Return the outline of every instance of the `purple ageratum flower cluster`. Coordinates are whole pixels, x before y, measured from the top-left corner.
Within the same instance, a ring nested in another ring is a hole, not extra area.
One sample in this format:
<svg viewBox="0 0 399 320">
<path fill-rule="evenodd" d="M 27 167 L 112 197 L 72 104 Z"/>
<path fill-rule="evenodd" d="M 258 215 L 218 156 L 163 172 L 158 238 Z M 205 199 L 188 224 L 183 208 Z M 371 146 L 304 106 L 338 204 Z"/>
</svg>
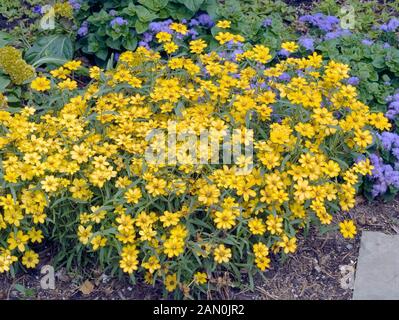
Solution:
<svg viewBox="0 0 399 320">
<path fill-rule="evenodd" d="M 308 23 L 316 27 L 325 32 L 329 32 L 338 29 L 340 20 L 336 17 L 335 16 L 325 15 L 322 13 L 315 13 L 317 14 L 300 16 L 299 21 Z"/>
<path fill-rule="evenodd" d="M 127 23 L 129 22 L 121 17 L 117 17 L 112 20 L 111 19 L 110 26 L 114 28 L 114 27 L 118 26 L 117 27 L 125 25 L 129 24 Z"/>
<path fill-rule="evenodd" d="M 392 96 L 388 97 L 388 101 L 386 102 L 390 102 L 388 106 L 388 110 L 386 113 L 387 118 L 391 119 L 392 121 L 399 113 L 399 90 L 397 93 Z"/>
<path fill-rule="evenodd" d="M 380 26 L 380 30 L 387 32 L 395 32 L 399 27 L 399 19 L 397 18 L 391 18 L 388 23 L 384 24 Z"/>
<path fill-rule="evenodd" d="M 325 33 L 324 40 L 330 40 L 345 36 L 348 36 L 352 34 L 348 29 L 342 29 L 340 26 L 340 19 L 334 16 L 326 15 L 322 13 L 317 13 L 312 15 L 306 15 L 299 17 L 299 21 L 306 23 L 308 23 L 313 26 L 316 27 Z"/>
<path fill-rule="evenodd" d="M 347 81 L 348 84 L 353 86 L 357 86 L 359 84 L 360 80 L 358 77 L 350 77 Z"/>
<path fill-rule="evenodd" d="M 350 31 L 346 29 L 337 29 L 339 30 L 329 32 L 325 34 L 324 39 L 326 40 L 330 40 L 345 36 L 348 36 L 352 34 L 351 31 Z"/>
<path fill-rule="evenodd" d="M 307 50 L 314 51 L 314 40 L 312 38 L 308 37 L 300 37 L 298 43 Z"/>
<path fill-rule="evenodd" d="M 198 15 L 198 17 L 196 18 L 198 21 L 199 25 L 205 28 L 209 28 L 213 27 L 215 23 L 209 15 L 205 13 Z"/>
<path fill-rule="evenodd" d="M 272 20 L 271 18 L 267 18 L 262 22 L 262 26 L 264 27 L 268 27 L 272 25 Z"/>
<path fill-rule="evenodd" d="M 383 159 L 375 154 L 371 154 L 370 157 L 371 164 L 373 165 L 372 176 L 374 183 L 371 192 L 373 197 L 377 197 L 378 195 L 382 195 L 386 193 L 389 186 L 392 186 L 399 189 L 399 171 L 397 170 L 389 164 L 384 164 Z"/>
<path fill-rule="evenodd" d="M 372 179 L 374 183 L 372 189 L 372 196 L 374 197 L 385 194 L 390 186 L 392 186 L 399 189 L 399 135 L 395 133 L 385 131 L 378 135 L 377 136 L 381 143 L 384 150 L 390 153 L 394 159 L 394 164 L 386 164 L 381 157 L 373 153 L 370 157 L 371 162 L 374 167 L 372 174 Z M 394 119 L 399 112 L 399 92 L 395 92 L 397 93 L 387 98 L 387 102 L 389 102 L 388 110 L 386 116 L 390 119 Z"/>
<path fill-rule="evenodd" d="M 149 25 L 149 30 L 150 32 L 155 34 L 161 32 L 173 33 L 172 32 L 172 31 L 169 27 L 172 22 L 174 22 L 170 19 L 168 19 L 163 21 L 157 22 L 151 22 Z"/>
<path fill-rule="evenodd" d="M 89 30 L 88 29 L 89 25 L 88 21 L 84 21 L 81 25 L 77 32 L 77 34 L 81 37 L 83 37 L 87 35 Z"/>
<path fill-rule="evenodd" d="M 38 14 L 42 14 L 42 7 L 41 5 L 37 5 L 33 7 L 32 10 L 34 13 Z"/>
<path fill-rule="evenodd" d="M 68 2 L 74 10 L 79 10 L 81 8 L 81 4 L 79 0 L 69 0 Z"/>
<path fill-rule="evenodd" d="M 369 39 L 364 39 L 360 42 L 363 44 L 367 46 L 370 46 L 375 42 Z"/>
</svg>

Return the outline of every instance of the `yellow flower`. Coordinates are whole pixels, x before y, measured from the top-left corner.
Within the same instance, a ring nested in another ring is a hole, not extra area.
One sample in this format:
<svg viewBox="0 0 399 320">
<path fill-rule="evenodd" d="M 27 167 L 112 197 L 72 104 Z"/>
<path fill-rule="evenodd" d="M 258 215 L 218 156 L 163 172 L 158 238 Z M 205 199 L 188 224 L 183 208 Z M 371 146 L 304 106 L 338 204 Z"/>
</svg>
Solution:
<svg viewBox="0 0 399 320">
<path fill-rule="evenodd" d="M 125 198 L 127 202 L 128 203 L 133 204 L 137 204 L 141 198 L 142 197 L 142 193 L 140 189 L 137 187 L 136 187 L 128 190 L 125 194 Z"/>
<path fill-rule="evenodd" d="M 77 87 L 77 82 L 68 78 L 68 79 L 65 80 L 57 84 L 60 89 L 67 90 L 75 90 Z"/>
<path fill-rule="evenodd" d="M 214 221 L 218 229 L 231 229 L 236 223 L 235 218 L 236 218 L 232 211 L 230 210 L 225 210 L 221 211 L 217 211 L 215 214 L 215 218 Z"/>
<path fill-rule="evenodd" d="M 9 239 L 8 237 L 7 242 L 9 245 L 9 249 L 12 250 L 16 248 L 21 252 L 24 252 L 25 250 L 25 246 L 28 242 L 29 240 L 29 236 L 23 233 L 24 232 L 20 230 L 15 234 L 10 234 Z"/>
<path fill-rule="evenodd" d="M 194 40 L 189 43 L 190 48 L 190 52 L 192 53 L 199 54 L 203 52 L 203 51 L 207 46 L 206 42 L 202 39 L 197 39 L 199 40 Z"/>
<path fill-rule="evenodd" d="M 268 215 L 266 223 L 267 227 L 267 229 L 272 235 L 281 233 L 283 231 L 282 226 L 283 228 L 283 218 L 278 216 L 273 216 L 275 215 L 272 214 Z"/>
<path fill-rule="evenodd" d="M 209 206 L 218 202 L 220 194 L 220 190 L 214 185 L 206 185 L 200 189 L 198 193 L 198 200 L 203 204 Z"/>
<path fill-rule="evenodd" d="M 101 236 L 102 235 L 98 235 L 94 237 L 93 237 L 91 241 L 89 242 L 91 243 L 93 247 L 93 251 L 95 251 L 105 246 L 107 242 L 107 240 L 106 238 Z"/>
<path fill-rule="evenodd" d="M 220 244 L 214 251 L 214 258 L 216 262 L 220 264 L 223 263 L 228 263 L 230 259 L 232 256 L 231 250 L 230 248 L 226 248 L 223 244 Z"/>
<path fill-rule="evenodd" d="M 70 61 L 64 64 L 64 67 L 67 69 L 71 71 L 76 71 L 80 67 L 82 62 L 78 60 L 72 60 L 74 61 Z"/>
<path fill-rule="evenodd" d="M 279 243 L 279 246 L 283 249 L 284 253 L 288 254 L 289 253 L 293 253 L 295 252 L 297 247 L 296 242 L 296 238 L 294 237 L 290 239 L 288 236 L 284 235 Z"/>
<path fill-rule="evenodd" d="M 356 227 L 353 221 L 354 220 L 345 220 L 339 224 L 341 234 L 342 234 L 344 238 L 348 238 L 352 239 L 357 234 Z"/>
<path fill-rule="evenodd" d="M 36 243 L 41 243 L 44 237 L 41 230 L 37 230 L 34 228 L 32 228 L 32 229 L 28 231 L 28 235 L 30 239 L 31 242 L 33 243 L 38 242 Z"/>
<path fill-rule="evenodd" d="M 47 78 L 43 77 L 38 77 L 31 82 L 31 88 L 37 91 L 39 91 L 43 92 L 48 90 L 51 88 L 50 83 L 50 82 Z"/>
<path fill-rule="evenodd" d="M 89 240 L 92 235 L 92 226 L 85 227 L 81 225 L 79 225 L 78 230 L 78 237 L 80 242 L 85 245 L 88 244 Z"/>
<path fill-rule="evenodd" d="M 295 42 L 283 42 L 281 46 L 282 48 L 291 53 L 296 51 L 299 47 Z"/>
<path fill-rule="evenodd" d="M 134 273 L 132 272 L 138 269 L 138 263 L 139 263 L 136 256 L 134 255 L 130 255 L 123 257 L 120 261 L 120 266 L 123 271 L 129 274 Z"/>
<path fill-rule="evenodd" d="M 33 251 L 30 250 L 25 252 L 22 258 L 22 264 L 28 268 L 34 268 L 39 262 L 39 255 Z"/>
<path fill-rule="evenodd" d="M 182 239 L 179 239 L 175 237 L 171 237 L 173 238 L 170 238 L 164 242 L 164 253 L 170 258 L 175 257 L 173 256 L 178 256 L 184 252 L 184 243 Z"/>
<path fill-rule="evenodd" d="M 207 274 L 203 272 L 198 272 L 194 274 L 194 282 L 198 284 L 203 284 L 207 283 Z"/>
<path fill-rule="evenodd" d="M 220 20 L 222 21 L 218 21 L 216 25 L 217 27 L 226 29 L 230 28 L 231 24 L 231 22 L 227 20 Z"/>
<path fill-rule="evenodd" d="M 262 257 L 257 257 L 255 258 L 255 262 L 257 266 L 261 271 L 265 271 L 270 265 L 270 261 L 271 261 L 268 257 L 264 256 L 260 256 Z"/>
<path fill-rule="evenodd" d="M 175 274 L 171 274 L 173 275 L 167 275 L 165 280 L 165 284 L 166 290 L 170 292 L 174 291 L 177 287 L 178 284 L 177 279 L 177 275 Z"/>
<path fill-rule="evenodd" d="M 173 42 L 168 42 L 164 44 L 164 50 L 169 54 L 176 52 L 178 50 L 178 46 Z"/>
<path fill-rule="evenodd" d="M 249 228 L 251 233 L 254 235 L 263 235 L 266 231 L 266 226 L 261 219 L 256 218 L 254 219 L 249 220 L 248 225 Z"/>
<path fill-rule="evenodd" d="M 156 36 L 157 40 L 161 43 L 166 42 L 170 42 L 172 38 L 172 35 L 166 32 L 160 32 L 156 34 Z"/>
<path fill-rule="evenodd" d="M 186 35 L 188 31 L 187 28 L 187 26 L 181 23 L 177 23 L 173 22 L 175 23 L 171 23 L 169 27 L 170 29 L 176 31 L 178 33 L 183 34 L 181 35 Z"/>
</svg>

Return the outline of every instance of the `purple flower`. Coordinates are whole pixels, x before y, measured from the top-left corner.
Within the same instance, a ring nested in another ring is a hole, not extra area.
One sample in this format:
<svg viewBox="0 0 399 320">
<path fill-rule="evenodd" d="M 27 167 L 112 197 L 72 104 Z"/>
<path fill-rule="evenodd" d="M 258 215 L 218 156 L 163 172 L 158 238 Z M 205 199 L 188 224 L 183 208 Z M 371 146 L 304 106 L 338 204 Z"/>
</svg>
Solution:
<svg viewBox="0 0 399 320">
<path fill-rule="evenodd" d="M 139 41 L 138 46 L 144 47 L 148 49 L 150 49 L 150 47 L 148 43 L 144 41 Z"/>
<path fill-rule="evenodd" d="M 116 16 L 117 15 L 117 11 L 112 9 L 111 11 L 110 9 L 109 15 L 112 16 Z"/>
<path fill-rule="evenodd" d="M 80 1 L 78 0 L 69 0 L 68 2 L 74 10 L 79 10 L 81 7 Z"/>
<path fill-rule="evenodd" d="M 267 18 L 262 22 L 262 26 L 265 27 L 267 27 L 272 25 L 272 20 L 271 18 Z"/>
<path fill-rule="evenodd" d="M 192 39 L 196 39 L 199 34 L 195 29 L 189 29 L 188 31 L 188 35 L 191 36 Z"/>
<path fill-rule="evenodd" d="M 199 25 L 199 21 L 193 18 L 193 19 L 190 20 L 188 24 L 190 27 L 200 26 Z"/>
<path fill-rule="evenodd" d="M 142 41 L 149 42 L 151 42 L 153 38 L 153 35 L 149 32 L 144 32 L 142 35 L 143 39 L 142 37 Z"/>
<path fill-rule="evenodd" d="M 170 33 L 173 31 L 169 29 L 170 24 L 173 22 L 171 19 L 168 19 L 160 22 L 151 22 L 149 25 L 149 30 L 154 33 L 165 32 Z"/>
<path fill-rule="evenodd" d="M 298 21 L 305 22 L 306 22 L 316 27 L 325 32 L 329 32 L 334 30 L 338 28 L 338 25 L 340 21 L 337 17 L 333 16 L 327 16 L 321 13 L 317 13 L 313 15 L 305 15 L 300 17 Z"/>
<path fill-rule="evenodd" d="M 42 14 L 42 6 L 38 5 L 37 5 L 33 7 L 32 11 L 37 14 Z"/>
<path fill-rule="evenodd" d="M 372 40 L 366 39 L 364 39 L 360 42 L 363 44 L 367 46 L 371 46 L 374 42 Z"/>
<path fill-rule="evenodd" d="M 380 30 L 384 31 L 385 32 L 395 32 L 396 30 L 399 26 L 399 19 L 395 18 L 391 18 L 389 22 L 380 26 Z"/>
<path fill-rule="evenodd" d="M 358 77 L 350 77 L 347 81 L 347 83 L 351 85 L 356 86 L 358 85 L 360 80 L 359 79 Z"/>
<path fill-rule="evenodd" d="M 325 40 L 330 40 L 335 39 L 340 37 L 345 36 L 351 35 L 351 32 L 349 30 L 345 29 L 340 29 L 340 30 L 329 32 L 325 34 Z"/>
<path fill-rule="evenodd" d="M 312 38 L 308 37 L 301 37 L 298 42 L 299 42 L 300 45 L 306 49 L 312 51 L 314 51 L 314 40 Z"/>
<path fill-rule="evenodd" d="M 127 25 L 128 23 L 129 22 L 121 17 L 117 17 L 113 19 L 110 23 L 111 27 L 120 26 Z"/>
<path fill-rule="evenodd" d="M 284 49 L 282 49 L 277 53 L 281 56 L 288 57 L 290 54 L 290 52 Z"/>
<path fill-rule="evenodd" d="M 214 24 L 213 20 L 211 18 L 208 14 L 203 13 L 198 16 L 197 19 L 200 25 L 207 28 L 211 28 Z"/>
<path fill-rule="evenodd" d="M 399 19 L 395 18 L 393 18 L 388 22 L 387 27 L 388 31 L 392 31 L 392 32 L 396 31 L 396 30 L 399 26 Z"/>
<path fill-rule="evenodd" d="M 80 37 L 83 37 L 87 35 L 88 33 L 88 22 L 86 21 L 84 21 L 80 27 L 77 32 Z"/>
<path fill-rule="evenodd" d="M 291 78 L 291 76 L 287 73 L 285 72 L 281 74 L 278 78 L 281 82 L 282 81 L 286 82 L 290 80 Z"/>
</svg>

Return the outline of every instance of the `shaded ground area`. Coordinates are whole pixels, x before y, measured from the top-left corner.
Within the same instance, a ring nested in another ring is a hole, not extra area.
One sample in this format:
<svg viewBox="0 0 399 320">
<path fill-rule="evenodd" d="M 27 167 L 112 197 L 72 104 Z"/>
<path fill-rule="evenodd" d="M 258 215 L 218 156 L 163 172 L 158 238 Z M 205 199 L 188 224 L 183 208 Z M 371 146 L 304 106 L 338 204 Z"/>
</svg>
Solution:
<svg viewBox="0 0 399 320">
<path fill-rule="evenodd" d="M 255 292 L 245 289 L 240 291 L 234 288 L 222 287 L 220 291 L 209 295 L 208 299 L 352 299 L 351 281 L 356 264 L 359 250 L 361 230 L 379 231 L 389 234 L 399 233 L 399 198 L 389 203 L 376 202 L 369 204 L 364 199 L 359 197 L 356 209 L 352 210 L 348 215 L 356 220 L 359 231 L 357 237 L 352 240 L 346 240 L 336 231 L 320 234 L 315 230 L 311 230 L 307 237 L 299 236 L 298 252 L 283 263 L 273 261 L 271 269 L 264 273 L 265 279 L 260 276 L 255 279 Z M 0 276 L 0 299 L 119 299 L 162 299 L 162 290 L 142 284 L 133 286 L 125 279 L 111 279 L 100 272 L 89 275 L 67 274 L 62 270 L 56 274 L 57 285 L 55 290 L 40 290 L 40 276 L 38 271 L 12 279 L 4 275 Z M 82 284 L 87 280 L 91 281 L 87 290 L 88 294 L 82 294 Z M 349 216 L 337 216 L 336 220 L 341 220 Z"/>
</svg>

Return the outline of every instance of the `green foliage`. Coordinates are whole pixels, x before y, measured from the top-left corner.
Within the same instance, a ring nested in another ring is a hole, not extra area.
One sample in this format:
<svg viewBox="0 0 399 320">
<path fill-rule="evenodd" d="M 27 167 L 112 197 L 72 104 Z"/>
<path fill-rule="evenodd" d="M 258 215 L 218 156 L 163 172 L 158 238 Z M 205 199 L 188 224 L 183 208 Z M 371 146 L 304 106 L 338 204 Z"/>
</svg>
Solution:
<svg viewBox="0 0 399 320">
<path fill-rule="evenodd" d="M 356 35 L 325 41 L 319 44 L 317 48 L 325 57 L 346 63 L 351 66 L 353 76 L 357 76 L 360 80 L 359 89 L 361 100 L 369 104 L 375 109 L 381 111 L 385 111 L 385 99 L 399 84 L 398 80 L 399 72 L 399 49 L 392 47 L 386 48 L 380 43 L 376 43 L 369 46 L 361 43 L 362 36 Z"/>
<path fill-rule="evenodd" d="M 25 59 L 35 67 L 40 66 L 44 64 L 60 65 L 64 64 L 68 60 L 72 60 L 74 53 L 74 48 L 73 44 L 71 40 L 68 36 L 64 35 L 53 35 L 51 36 L 45 36 L 38 39 L 33 45 L 25 54 Z"/>
<path fill-rule="evenodd" d="M 377 22 L 381 23 L 386 22 L 395 11 L 395 6 L 397 13 L 399 6 L 398 2 L 392 1 L 385 1 L 371 0 L 367 1 L 357 0 L 347 0 L 343 1 L 329 0 L 321 0 L 314 6 L 313 11 L 314 13 L 319 12 L 329 15 L 334 15 L 340 17 L 343 15 L 342 8 L 349 5 L 353 7 L 355 16 L 355 30 L 356 30 L 368 33 L 371 31 L 371 27 Z"/>
<path fill-rule="evenodd" d="M 87 20 L 89 23 L 89 34 L 85 37 L 78 40 L 77 48 L 81 49 L 84 54 L 89 55 L 95 55 L 96 58 L 103 62 L 108 59 L 112 51 L 134 50 L 136 48 L 140 34 L 148 30 L 148 26 L 152 21 L 170 18 L 177 20 L 188 19 L 194 16 L 194 14 L 201 10 L 205 11 L 209 8 L 215 6 L 217 0 L 160 0 L 116 1 L 112 0 L 106 1 L 91 0 L 83 4 L 81 9 L 77 15 L 77 20 L 79 25 Z M 127 21 L 126 25 L 118 26 L 111 26 L 111 21 L 116 17 L 121 17 Z M 112 9 L 114 14 L 109 14 Z"/>
<path fill-rule="evenodd" d="M 272 18 L 273 22 L 272 27 L 272 35 L 277 38 L 288 33 L 292 32 L 292 28 L 289 27 L 290 30 L 286 30 L 288 26 L 284 26 L 283 22 L 291 22 L 295 20 L 295 9 L 289 6 L 284 2 L 279 0 L 275 1 L 267 0 L 245 0 L 243 1 L 235 0 L 227 1 L 217 7 L 215 15 L 217 19 L 226 19 L 231 21 L 233 25 L 233 30 L 238 32 L 247 39 L 253 42 L 256 42 L 261 39 L 269 38 L 271 35 L 262 25 L 266 18 Z"/>
</svg>

